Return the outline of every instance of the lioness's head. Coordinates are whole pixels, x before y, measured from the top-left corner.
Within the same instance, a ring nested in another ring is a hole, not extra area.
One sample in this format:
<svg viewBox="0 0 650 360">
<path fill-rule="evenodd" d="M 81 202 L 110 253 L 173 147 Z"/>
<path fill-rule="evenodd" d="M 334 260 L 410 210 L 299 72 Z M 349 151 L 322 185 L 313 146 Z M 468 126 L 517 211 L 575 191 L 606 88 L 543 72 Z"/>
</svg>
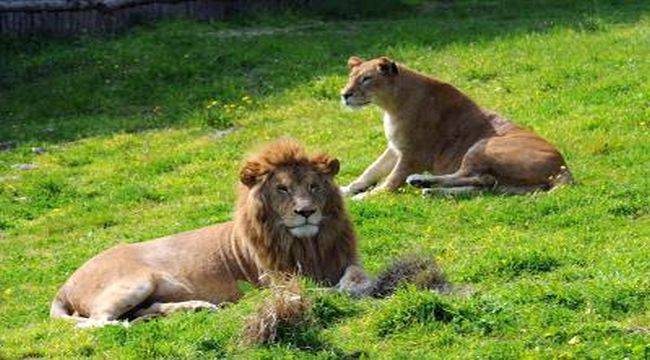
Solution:
<svg viewBox="0 0 650 360">
<path fill-rule="evenodd" d="M 382 57 L 366 61 L 354 56 L 349 58 L 348 63 L 348 67 L 350 71 L 348 83 L 341 92 L 341 98 L 344 105 L 351 107 L 361 107 L 375 101 L 377 96 L 381 96 L 383 91 L 387 91 L 399 72 L 397 64 L 387 57 Z"/>
<path fill-rule="evenodd" d="M 286 231 L 296 238 L 307 238 L 316 236 L 323 225 L 324 220 L 340 207 L 340 193 L 333 180 L 339 169 L 339 161 L 326 155 L 308 156 L 302 146 L 294 140 L 284 139 L 271 144 L 257 155 L 247 160 L 240 173 L 241 183 L 248 188 L 247 199 L 263 209 L 257 214 L 264 217 L 263 221 L 270 224 L 275 230 Z"/>
</svg>

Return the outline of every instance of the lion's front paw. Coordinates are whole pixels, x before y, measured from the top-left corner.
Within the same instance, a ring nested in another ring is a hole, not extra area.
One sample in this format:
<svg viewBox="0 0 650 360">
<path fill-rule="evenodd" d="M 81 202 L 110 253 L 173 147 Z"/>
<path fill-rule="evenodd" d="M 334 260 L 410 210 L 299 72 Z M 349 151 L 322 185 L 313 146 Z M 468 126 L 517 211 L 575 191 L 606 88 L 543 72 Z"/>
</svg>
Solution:
<svg viewBox="0 0 650 360">
<path fill-rule="evenodd" d="M 194 301 L 188 301 L 187 304 L 187 310 L 194 311 L 199 311 L 204 310 L 211 311 L 215 311 L 219 310 L 219 306 L 209 302 L 196 300 L 192 300 Z"/>
<path fill-rule="evenodd" d="M 129 327 L 130 325 L 128 321 L 109 320 L 99 319 L 94 319 L 90 318 L 85 320 L 78 322 L 75 327 L 81 329 L 101 328 L 107 326 L 116 326 Z"/>
<path fill-rule="evenodd" d="M 354 297 L 370 296 L 374 288 L 374 283 L 372 279 L 368 277 L 360 266 L 355 265 L 351 265 L 346 270 L 336 287 L 338 291 L 344 292 Z"/>
</svg>

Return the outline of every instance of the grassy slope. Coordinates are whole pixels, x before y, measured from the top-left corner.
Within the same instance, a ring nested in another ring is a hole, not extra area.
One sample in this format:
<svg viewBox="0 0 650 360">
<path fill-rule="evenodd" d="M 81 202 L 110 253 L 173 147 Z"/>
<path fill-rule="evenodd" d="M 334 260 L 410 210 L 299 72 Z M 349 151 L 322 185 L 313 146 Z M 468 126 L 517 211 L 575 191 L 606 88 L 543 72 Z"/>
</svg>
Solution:
<svg viewBox="0 0 650 360">
<path fill-rule="evenodd" d="M 257 36 L 223 37 L 222 28 L 232 25 L 171 22 L 110 38 L 21 43 L 3 40 L 0 67 L 0 141 L 15 140 L 19 147 L 0 156 L 0 357 L 196 357 L 201 356 L 268 357 L 273 355 L 335 357 L 365 354 L 373 358 L 415 355 L 462 357 L 642 357 L 650 339 L 649 284 L 650 112 L 650 6 L 640 1 L 617 4 L 597 1 L 571 4 L 458 3 L 445 11 L 432 6 L 413 15 L 361 21 L 305 22 L 294 17 L 263 18 L 254 26 L 300 26 L 292 31 Z M 477 293 L 468 299 L 436 296 L 406 288 L 391 300 L 355 301 L 339 296 L 320 295 L 320 315 L 328 325 L 269 349 L 237 345 L 242 322 L 263 294 L 253 290 L 243 301 L 216 314 L 181 314 L 128 329 L 114 328 L 76 332 L 68 323 L 48 321 L 49 300 L 66 277 L 88 258 L 113 244 L 143 240 L 230 219 L 236 168 L 244 153 L 258 142 L 290 134 L 313 148 L 329 151 L 342 159 L 341 183 L 347 183 L 379 154 L 384 143 L 378 109 L 349 112 L 339 106 L 336 95 L 346 79 L 344 62 L 351 53 L 367 57 L 386 53 L 417 69 L 454 83 L 482 103 L 540 132 L 563 150 L 580 185 L 545 195 L 512 197 L 485 196 L 468 199 L 421 199 L 414 190 L 348 204 L 361 240 L 362 256 L 367 267 L 374 273 L 396 256 L 414 249 L 437 257 L 454 283 L 471 283 Z M 241 129 L 216 141 L 208 127 L 235 121 Z M 19 163 L 38 163 L 38 170 L 20 172 L 10 167 Z M 444 322 L 430 315 L 436 306 L 450 314 Z M 32 155 L 32 146 L 45 146 L 47 154 Z"/>
</svg>

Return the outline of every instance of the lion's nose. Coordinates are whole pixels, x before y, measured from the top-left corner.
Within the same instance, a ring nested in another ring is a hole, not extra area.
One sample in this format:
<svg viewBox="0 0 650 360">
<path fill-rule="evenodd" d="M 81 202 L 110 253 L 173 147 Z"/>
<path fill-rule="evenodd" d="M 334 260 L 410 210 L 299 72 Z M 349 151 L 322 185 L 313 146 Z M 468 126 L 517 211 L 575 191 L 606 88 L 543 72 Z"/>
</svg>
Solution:
<svg viewBox="0 0 650 360">
<path fill-rule="evenodd" d="M 294 211 L 295 213 L 304 217 L 307 218 L 316 212 L 316 210 L 311 208 L 301 208 L 299 209 L 295 209 Z"/>
<path fill-rule="evenodd" d="M 346 92 L 342 94 L 342 97 L 346 100 L 352 96 L 353 95 L 352 92 Z"/>
</svg>

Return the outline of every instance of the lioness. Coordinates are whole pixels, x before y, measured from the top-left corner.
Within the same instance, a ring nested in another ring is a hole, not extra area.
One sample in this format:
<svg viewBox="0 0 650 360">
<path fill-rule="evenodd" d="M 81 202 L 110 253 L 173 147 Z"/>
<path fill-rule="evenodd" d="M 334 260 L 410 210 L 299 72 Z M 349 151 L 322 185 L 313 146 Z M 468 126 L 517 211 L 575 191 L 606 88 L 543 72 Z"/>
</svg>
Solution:
<svg viewBox="0 0 650 360">
<path fill-rule="evenodd" d="M 51 317 L 77 320 L 80 327 L 101 326 L 108 324 L 121 324 L 118 320 L 165 314 L 178 310 L 203 308 L 215 309 L 218 303 L 235 300 L 240 296 L 237 281 L 245 281 L 258 285 L 262 284 L 261 275 L 270 271 L 299 272 L 326 285 L 333 285 L 343 279 L 338 285 L 341 290 L 361 293 L 372 284 L 358 265 L 356 238 L 334 179 L 339 170 L 339 161 L 326 155 L 308 156 L 300 145 L 292 140 L 282 140 L 270 145 L 259 154 L 248 159 L 240 172 L 239 196 L 233 221 L 146 242 L 116 246 L 94 257 L 77 270 L 61 288 L 51 304 Z"/>
<path fill-rule="evenodd" d="M 364 61 L 357 57 L 352 57 L 347 61 L 350 72 L 349 81 L 341 93 L 343 103 L 350 107 L 361 107 L 373 102 L 384 110 L 383 124 L 388 143 L 387 149 L 360 177 L 341 190 L 345 194 L 359 197 L 385 190 L 395 190 L 406 182 L 414 186 L 427 188 L 424 193 L 456 194 L 490 190 L 506 193 L 523 193 L 538 190 L 548 190 L 558 185 L 572 182 L 572 178 L 563 158 L 556 148 L 534 132 L 520 127 L 494 113 L 486 111 L 452 85 L 436 80 L 414 71 L 385 57 Z M 365 192 L 380 181 L 385 176 L 385 181 L 369 192 Z M 429 171 L 435 175 L 417 175 L 424 171 Z"/>
</svg>

